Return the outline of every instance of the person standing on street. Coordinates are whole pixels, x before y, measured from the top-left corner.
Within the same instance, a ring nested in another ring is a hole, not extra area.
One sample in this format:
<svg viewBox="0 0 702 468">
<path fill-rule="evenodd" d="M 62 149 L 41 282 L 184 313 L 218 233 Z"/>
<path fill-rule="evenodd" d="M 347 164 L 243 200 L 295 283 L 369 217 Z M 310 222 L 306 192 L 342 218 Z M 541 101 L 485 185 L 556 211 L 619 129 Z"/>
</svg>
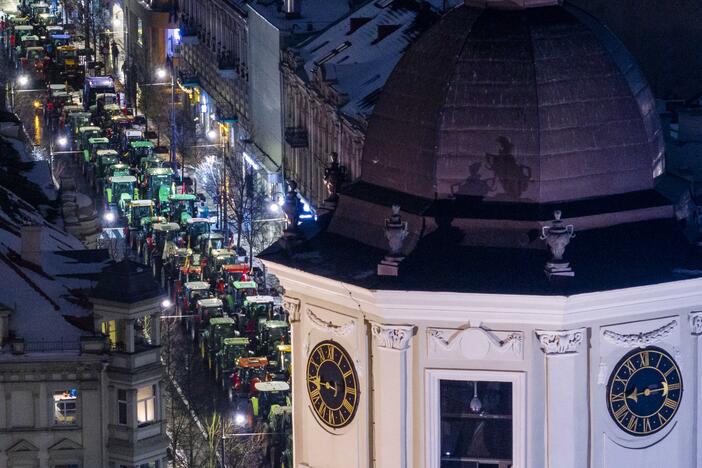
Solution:
<svg viewBox="0 0 702 468">
<path fill-rule="evenodd" d="M 117 74 L 116 73 L 118 68 L 117 68 L 119 52 L 119 49 L 115 41 L 113 40 L 111 45 L 113 73 Z"/>
</svg>

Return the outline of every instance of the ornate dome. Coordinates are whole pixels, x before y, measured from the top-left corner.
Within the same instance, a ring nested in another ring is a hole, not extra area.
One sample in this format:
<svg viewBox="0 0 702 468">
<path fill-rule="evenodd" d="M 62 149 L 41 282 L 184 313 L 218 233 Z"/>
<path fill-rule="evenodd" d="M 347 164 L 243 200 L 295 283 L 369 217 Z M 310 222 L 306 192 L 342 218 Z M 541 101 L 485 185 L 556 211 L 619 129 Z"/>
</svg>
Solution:
<svg viewBox="0 0 702 468">
<path fill-rule="evenodd" d="M 571 6 L 508 10 L 484 9 L 462 6 L 449 12 L 408 50 L 388 80 L 370 121 L 363 156 L 361 180 L 366 183 L 430 200 L 467 197 L 487 202 L 549 204 L 652 190 L 654 176 L 662 167 L 664 145 L 653 97 L 639 69 L 621 43 L 608 30 L 581 11 Z"/>
</svg>

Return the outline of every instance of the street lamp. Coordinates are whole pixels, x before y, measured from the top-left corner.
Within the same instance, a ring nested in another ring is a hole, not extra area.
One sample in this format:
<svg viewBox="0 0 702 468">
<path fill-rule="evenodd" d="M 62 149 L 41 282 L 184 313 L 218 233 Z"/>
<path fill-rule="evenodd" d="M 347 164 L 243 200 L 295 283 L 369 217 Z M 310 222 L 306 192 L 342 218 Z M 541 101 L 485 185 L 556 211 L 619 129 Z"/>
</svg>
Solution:
<svg viewBox="0 0 702 468">
<path fill-rule="evenodd" d="M 58 138 L 57 142 L 60 147 L 66 147 L 68 143 L 68 140 L 66 136 L 62 136 Z"/>
<path fill-rule="evenodd" d="M 213 141 L 217 138 L 218 134 L 214 129 L 210 129 L 207 133 L 207 136 L 209 140 Z"/>
<path fill-rule="evenodd" d="M 26 75 L 20 75 L 17 80 L 19 86 L 22 87 L 27 86 L 29 83 L 29 77 Z"/>
<path fill-rule="evenodd" d="M 170 109 L 171 132 L 170 141 L 170 162 L 174 172 L 176 169 L 176 132 L 175 109 L 175 69 L 172 61 L 171 60 L 169 72 L 165 67 L 158 67 L 155 72 L 157 79 L 162 80 L 166 79 L 170 72 L 170 85 L 171 89 L 170 104 L 171 108 Z M 181 183 L 183 179 L 183 167 L 181 167 Z"/>
</svg>

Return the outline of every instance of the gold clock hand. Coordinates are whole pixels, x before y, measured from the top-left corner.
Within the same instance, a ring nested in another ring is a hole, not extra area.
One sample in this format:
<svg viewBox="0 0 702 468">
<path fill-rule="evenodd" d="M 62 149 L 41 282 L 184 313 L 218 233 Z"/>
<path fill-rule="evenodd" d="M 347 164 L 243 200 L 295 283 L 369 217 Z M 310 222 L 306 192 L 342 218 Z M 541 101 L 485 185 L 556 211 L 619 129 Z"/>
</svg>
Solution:
<svg viewBox="0 0 702 468">
<path fill-rule="evenodd" d="M 634 402 L 638 402 L 638 397 L 639 395 L 636 388 L 634 388 L 632 392 L 628 395 L 627 394 L 627 398 L 633 400 Z"/>
</svg>

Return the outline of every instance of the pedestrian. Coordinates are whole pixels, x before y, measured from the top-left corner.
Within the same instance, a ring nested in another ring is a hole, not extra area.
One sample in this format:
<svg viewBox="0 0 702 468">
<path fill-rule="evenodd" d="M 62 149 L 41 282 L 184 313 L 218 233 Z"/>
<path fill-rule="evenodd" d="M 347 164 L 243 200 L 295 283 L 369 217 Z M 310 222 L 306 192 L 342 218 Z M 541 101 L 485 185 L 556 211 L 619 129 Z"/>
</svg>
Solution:
<svg viewBox="0 0 702 468">
<path fill-rule="evenodd" d="M 113 39 L 111 47 L 112 57 L 113 71 L 116 72 L 117 70 L 118 59 L 119 53 L 119 49 L 115 41 Z"/>
</svg>

